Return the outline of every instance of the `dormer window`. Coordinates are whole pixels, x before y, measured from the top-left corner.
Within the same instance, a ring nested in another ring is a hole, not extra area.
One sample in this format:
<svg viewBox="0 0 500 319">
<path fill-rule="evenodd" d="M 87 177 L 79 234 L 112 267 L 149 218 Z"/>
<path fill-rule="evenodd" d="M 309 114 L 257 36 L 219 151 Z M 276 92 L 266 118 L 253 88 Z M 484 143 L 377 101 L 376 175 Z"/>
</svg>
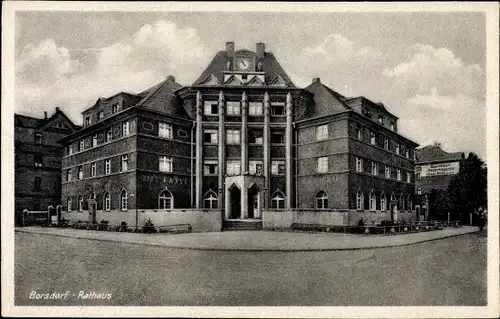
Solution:
<svg viewBox="0 0 500 319">
<path fill-rule="evenodd" d="M 112 113 L 114 114 L 118 112 L 119 110 L 119 104 L 117 103 L 113 105 L 112 108 Z"/>
<path fill-rule="evenodd" d="M 379 115 L 378 118 L 378 123 L 383 124 L 384 123 L 384 119 L 383 116 Z"/>
<path fill-rule="evenodd" d="M 390 125 L 390 129 L 393 131 L 395 131 L 395 123 L 391 121 Z"/>
<path fill-rule="evenodd" d="M 85 118 L 85 126 L 89 126 L 91 123 L 91 117 L 89 116 Z"/>
<path fill-rule="evenodd" d="M 101 111 L 99 112 L 98 113 L 98 119 L 101 120 L 104 118 L 104 113 L 105 112 Z"/>
<path fill-rule="evenodd" d="M 41 133 L 35 133 L 35 144 L 42 144 L 43 142 L 43 134 Z"/>
</svg>

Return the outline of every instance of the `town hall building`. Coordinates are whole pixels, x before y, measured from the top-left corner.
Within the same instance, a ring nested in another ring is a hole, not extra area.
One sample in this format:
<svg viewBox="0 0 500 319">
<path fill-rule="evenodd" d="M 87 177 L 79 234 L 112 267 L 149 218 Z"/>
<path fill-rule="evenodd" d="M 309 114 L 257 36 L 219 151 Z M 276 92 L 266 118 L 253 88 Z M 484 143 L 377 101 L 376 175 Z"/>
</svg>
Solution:
<svg viewBox="0 0 500 319">
<path fill-rule="evenodd" d="M 121 92 L 111 97 L 98 99 L 95 105 L 83 112 L 84 127 L 60 141 L 66 147 L 63 158 L 62 197 L 63 210 L 74 219 L 85 219 L 90 214 L 92 218 L 126 222 L 140 226 L 146 217 L 156 219 L 159 224 L 179 222 L 193 217 L 197 222 L 212 215 L 223 227 L 234 221 L 252 221 L 264 228 L 285 227 L 294 222 L 320 219 L 329 224 L 355 224 L 360 219 L 375 223 L 384 220 L 399 220 L 413 217 L 414 171 L 416 143 L 398 133 L 398 118 L 381 103 L 376 103 L 364 97 L 345 97 L 323 84 L 317 77 L 305 88 L 296 87 L 273 54 L 266 51 L 264 43 L 257 43 L 255 50 L 235 50 L 234 42 L 228 42 L 224 51 L 218 52 L 207 67 L 192 85 L 182 87 L 171 75 L 155 86 L 137 94 Z"/>
</svg>

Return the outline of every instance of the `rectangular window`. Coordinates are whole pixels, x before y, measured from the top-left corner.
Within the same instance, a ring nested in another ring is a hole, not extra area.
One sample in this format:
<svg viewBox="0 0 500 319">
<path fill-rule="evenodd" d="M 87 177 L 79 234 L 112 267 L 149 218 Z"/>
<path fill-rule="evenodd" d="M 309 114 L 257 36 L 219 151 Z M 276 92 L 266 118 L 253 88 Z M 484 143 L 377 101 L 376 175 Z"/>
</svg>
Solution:
<svg viewBox="0 0 500 319">
<path fill-rule="evenodd" d="M 72 173 L 71 169 L 68 169 L 67 172 L 66 177 L 68 178 L 66 178 L 68 182 L 72 180 Z"/>
<path fill-rule="evenodd" d="M 363 172 L 363 159 L 361 158 L 356 157 L 356 171 L 359 172 Z"/>
<path fill-rule="evenodd" d="M 284 144 L 285 142 L 285 132 L 283 131 L 272 131 L 271 134 L 271 144 Z"/>
<path fill-rule="evenodd" d="M 370 134 L 370 143 L 371 145 L 375 145 L 376 143 L 376 136 L 375 132 L 371 131 Z"/>
<path fill-rule="evenodd" d="M 99 112 L 98 113 L 98 119 L 101 120 L 104 118 L 104 113 L 105 112 L 101 111 Z"/>
<path fill-rule="evenodd" d="M 170 157 L 164 156 L 160 156 L 159 163 L 159 170 L 163 172 L 172 172 L 173 168 L 173 159 Z"/>
<path fill-rule="evenodd" d="M 409 172 L 408 171 L 406 175 L 407 179 L 407 183 L 411 183 L 411 173 Z"/>
<path fill-rule="evenodd" d="M 378 174 L 378 163 L 374 162 L 372 162 L 371 165 L 372 175 L 377 176 Z"/>
<path fill-rule="evenodd" d="M 84 150 L 85 144 L 85 142 L 83 138 L 81 141 L 80 139 L 79 150 L 80 152 Z"/>
<path fill-rule="evenodd" d="M 360 126 L 356 126 L 356 130 L 355 128 L 356 132 L 355 131 L 356 135 L 356 136 L 358 140 L 362 140 L 363 139 L 362 132 L 362 128 Z"/>
<path fill-rule="evenodd" d="M 240 175 L 240 161 L 227 161 L 227 167 L 226 171 L 228 176 Z"/>
<path fill-rule="evenodd" d="M 281 116 L 285 115 L 285 102 L 272 102 L 271 105 L 271 115 L 277 116 Z"/>
<path fill-rule="evenodd" d="M 127 121 L 122 124 L 122 136 L 128 136 L 130 132 L 129 129 L 129 122 Z"/>
<path fill-rule="evenodd" d="M 43 165 L 43 155 L 41 154 L 35 154 L 34 157 L 34 166 L 37 167 L 42 167 Z"/>
<path fill-rule="evenodd" d="M 388 138 L 384 138 L 384 149 L 387 150 L 389 149 L 389 140 Z"/>
<path fill-rule="evenodd" d="M 263 113 L 263 106 L 262 102 L 249 102 L 249 115 L 252 116 L 261 116 Z"/>
<path fill-rule="evenodd" d="M 172 126 L 173 125 L 161 122 L 159 124 L 159 131 L 158 133 L 159 137 L 167 138 L 171 139 L 173 136 L 173 131 Z"/>
<path fill-rule="evenodd" d="M 38 144 L 42 144 L 43 142 L 43 134 L 41 133 L 35 133 L 35 143 Z"/>
<path fill-rule="evenodd" d="M 397 169 L 397 180 L 400 181 L 401 181 L 401 170 L 399 169 Z"/>
<path fill-rule="evenodd" d="M 205 101 L 204 104 L 204 115 L 218 115 L 218 102 L 216 101 Z"/>
<path fill-rule="evenodd" d="M 272 161 L 271 169 L 272 173 L 272 175 L 285 175 L 285 161 Z"/>
<path fill-rule="evenodd" d="M 35 191 L 41 191 L 41 185 L 42 181 L 40 177 L 35 177 L 35 184 L 34 182 L 35 186 L 34 184 Z"/>
<path fill-rule="evenodd" d="M 317 173 L 327 173 L 329 168 L 328 167 L 328 157 L 320 157 L 318 158 L 317 159 L 316 167 L 317 169 Z"/>
<path fill-rule="evenodd" d="M 128 169 L 128 155 L 122 155 L 121 160 L 121 171 L 127 171 Z"/>
<path fill-rule="evenodd" d="M 207 144 L 217 144 L 218 142 L 218 130 L 216 129 L 205 129 L 204 132 L 204 142 Z"/>
<path fill-rule="evenodd" d="M 399 143 L 396 143 L 396 145 L 395 150 L 396 154 L 400 154 L 400 147 Z"/>
<path fill-rule="evenodd" d="M 241 109 L 241 105 L 239 101 L 229 101 L 227 102 L 226 103 L 226 109 L 227 115 L 231 116 L 240 115 Z"/>
<path fill-rule="evenodd" d="M 67 211 L 70 212 L 71 212 L 72 208 L 72 202 L 69 198 L 67 201 Z"/>
<path fill-rule="evenodd" d="M 106 135 L 106 140 L 107 142 L 111 141 L 113 137 L 112 134 L 112 129 L 108 129 Z"/>
<path fill-rule="evenodd" d="M 94 134 L 92 138 L 92 147 L 94 147 L 98 145 L 98 135 L 96 134 Z"/>
<path fill-rule="evenodd" d="M 418 188 L 417 191 L 417 195 L 422 195 L 422 188 Z"/>
<path fill-rule="evenodd" d="M 81 180 L 84 178 L 83 170 L 83 166 L 79 166 L 78 169 L 78 179 Z"/>
<path fill-rule="evenodd" d="M 85 120 L 85 126 L 89 126 L 91 123 L 91 117 L 86 117 Z"/>
<path fill-rule="evenodd" d="M 395 131 L 395 124 L 396 123 L 392 122 L 390 124 L 390 129 L 393 131 Z"/>
<path fill-rule="evenodd" d="M 118 112 L 119 110 L 119 104 L 117 103 L 113 105 L 112 108 L 112 113 L 114 114 Z"/>
<path fill-rule="evenodd" d="M 410 154 L 409 149 L 408 147 L 405 147 L 405 156 L 406 158 L 410 158 Z"/>
<path fill-rule="evenodd" d="M 91 166 L 91 177 L 95 177 L 96 175 L 96 163 L 92 163 Z"/>
<path fill-rule="evenodd" d="M 379 115 L 378 118 L 378 123 L 382 124 L 383 126 L 384 122 L 384 119 L 382 115 Z"/>
<path fill-rule="evenodd" d="M 72 155 L 73 153 L 73 145 L 69 145 L 68 147 L 69 155 Z"/>
<path fill-rule="evenodd" d="M 227 130 L 227 144 L 240 144 L 240 130 L 236 130 L 232 129 L 233 130 Z"/>
<path fill-rule="evenodd" d="M 263 143 L 263 134 L 262 130 L 250 130 L 248 136 L 249 144 L 255 144 L 262 145 Z"/>
<path fill-rule="evenodd" d="M 218 174 L 218 165 L 217 161 L 205 161 L 204 164 L 204 175 L 207 176 L 213 176 Z"/>
<path fill-rule="evenodd" d="M 391 172 L 390 167 L 389 165 L 385 165 L 385 178 L 388 178 L 388 180 L 391 176 Z"/>
<path fill-rule="evenodd" d="M 105 161 L 105 174 L 108 175 L 111 173 L 111 161 L 112 160 L 108 159 L 106 160 Z"/>
<path fill-rule="evenodd" d="M 328 124 L 324 124 L 326 125 L 321 125 L 316 127 L 316 141 L 320 141 L 327 140 L 329 136 L 328 135 Z"/>
<path fill-rule="evenodd" d="M 421 180 L 421 176 L 420 172 L 416 172 L 416 179 L 420 181 Z"/>
<path fill-rule="evenodd" d="M 262 161 L 249 161 L 249 173 L 252 175 L 262 175 L 263 173 L 263 165 Z"/>
</svg>

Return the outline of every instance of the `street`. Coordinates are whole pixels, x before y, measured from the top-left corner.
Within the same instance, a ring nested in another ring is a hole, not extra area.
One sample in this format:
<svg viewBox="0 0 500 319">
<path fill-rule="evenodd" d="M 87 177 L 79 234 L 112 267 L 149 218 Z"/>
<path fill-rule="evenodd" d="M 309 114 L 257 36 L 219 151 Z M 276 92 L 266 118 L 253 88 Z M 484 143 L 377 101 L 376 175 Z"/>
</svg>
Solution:
<svg viewBox="0 0 500 319">
<path fill-rule="evenodd" d="M 486 233 L 482 232 L 408 246 L 365 250 L 314 252 L 237 252 L 173 249 L 143 245 L 96 241 L 25 233 L 15 233 L 15 305 L 56 305 L 203 306 L 453 306 L 480 306 L 486 304 Z M 68 298 L 55 300 L 29 299 L 34 290 L 38 294 L 71 292 Z M 112 294 L 111 299 L 79 298 L 82 290 L 85 295 Z"/>
</svg>

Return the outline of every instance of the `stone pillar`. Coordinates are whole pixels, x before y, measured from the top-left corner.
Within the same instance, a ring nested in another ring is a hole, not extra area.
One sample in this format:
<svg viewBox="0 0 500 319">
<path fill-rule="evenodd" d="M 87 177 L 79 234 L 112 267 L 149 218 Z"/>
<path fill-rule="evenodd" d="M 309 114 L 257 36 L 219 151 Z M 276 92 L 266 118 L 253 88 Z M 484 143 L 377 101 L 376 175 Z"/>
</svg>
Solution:
<svg viewBox="0 0 500 319">
<path fill-rule="evenodd" d="M 264 100 L 264 117 L 263 140 L 263 169 L 264 181 L 263 200 L 263 208 L 265 209 L 270 207 L 269 203 L 270 191 L 270 113 L 270 101 L 269 94 L 265 91 Z"/>
<path fill-rule="evenodd" d="M 293 106 L 291 93 L 288 93 L 286 100 L 286 130 L 285 134 L 286 152 L 286 194 L 285 209 L 292 209 L 293 190 L 292 185 L 292 167 L 293 163 L 292 158 L 292 138 L 293 134 L 292 129 L 292 110 Z"/>
<path fill-rule="evenodd" d="M 218 206 L 221 210 L 225 206 L 226 218 L 228 217 L 228 207 L 224 203 L 225 190 L 224 183 L 225 161 L 225 137 L 224 116 L 224 112 L 225 102 L 224 95 L 221 90 L 219 94 L 218 107 L 219 115 L 218 138 Z"/>
<path fill-rule="evenodd" d="M 247 140 L 248 142 L 247 133 L 247 97 L 245 92 L 244 91 L 242 95 L 241 108 L 241 114 L 242 118 L 241 123 L 241 172 L 243 176 L 248 170 L 247 163 L 248 163 L 247 146 Z"/>
<path fill-rule="evenodd" d="M 200 91 L 198 91 L 196 97 L 196 166 L 195 170 L 196 178 L 196 194 L 195 196 L 196 200 L 195 207 L 199 210 L 202 206 L 202 185 L 203 163 L 202 153 L 203 141 L 203 134 L 202 119 L 203 109 L 202 96 Z"/>
</svg>

